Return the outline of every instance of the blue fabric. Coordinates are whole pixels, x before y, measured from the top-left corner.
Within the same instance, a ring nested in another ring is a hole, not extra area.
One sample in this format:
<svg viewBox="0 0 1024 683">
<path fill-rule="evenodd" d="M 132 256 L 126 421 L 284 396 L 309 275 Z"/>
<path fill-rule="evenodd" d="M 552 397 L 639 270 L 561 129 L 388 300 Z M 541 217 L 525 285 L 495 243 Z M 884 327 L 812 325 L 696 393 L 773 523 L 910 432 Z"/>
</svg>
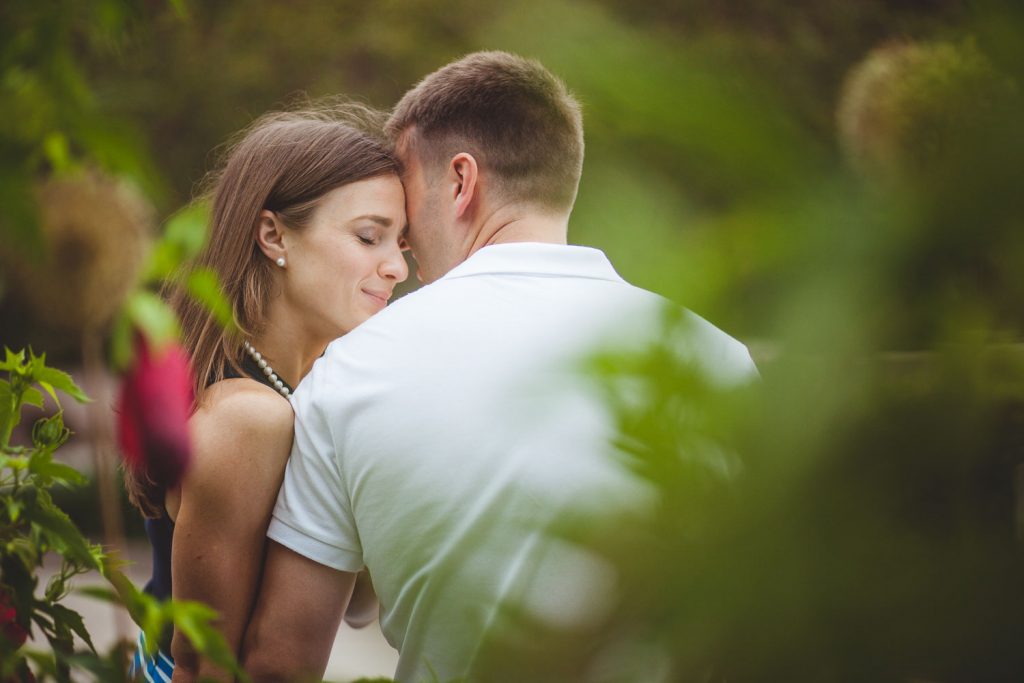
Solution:
<svg viewBox="0 0 1024 683">
<path fill-rule="evenodd" d="M 144 588 L 145 592 L 161 600 L 165 600 L 171 597 L 172 582 L 171 569 L 171 552 L 174 528 L 174 522 L 167 516 L 166 510 L 160 518 L 144 520 L 145 529 L 152 548 L 152 576 Z"/>
<path fill-rule="evenodd" d="M 152 574 L 150 579 L 144 587 L 143 591 L 162 601 L 170 598 L 172 590 L 172 574 L 171 555 L 174 527 L 174 523 L 164 511 L 161 517 L 144 521 L 146 532 L 152 548 Z M 173 633 L 172 629 L 167 629 L 166 633 L 162 634 L 159 646 L 167 652 L 170 648 L 170 643 Z"/>
<path fill-rule="evenodd" d="M 130 678 L 138 678 L 149 683 L 170 683 L 174 668 L 173 658 L 159 650 L 151 657 L 147 657 L 145 653 L 146 641 L 144 633 L 140 633 L 135 654 L 130 665 L 128 673 Z"/>
</svg>

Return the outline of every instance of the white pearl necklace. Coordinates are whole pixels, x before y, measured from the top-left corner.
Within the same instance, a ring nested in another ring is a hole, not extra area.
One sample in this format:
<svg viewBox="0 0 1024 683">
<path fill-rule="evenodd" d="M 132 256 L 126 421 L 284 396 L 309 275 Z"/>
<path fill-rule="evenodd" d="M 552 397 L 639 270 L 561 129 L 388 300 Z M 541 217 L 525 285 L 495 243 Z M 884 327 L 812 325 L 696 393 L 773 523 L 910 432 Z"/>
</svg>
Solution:
<svg viewBox="0 0 1024 683">
<path fill-rule="evenodd" d="M 243 341 L 243 346 L 245 350 L 257 364 L 267 377 L 274 388 L 286 398 L 291 394 L 290 390 L 278 376 L 273 369 L 256 349 L 247 341 Z"/>
</svg>

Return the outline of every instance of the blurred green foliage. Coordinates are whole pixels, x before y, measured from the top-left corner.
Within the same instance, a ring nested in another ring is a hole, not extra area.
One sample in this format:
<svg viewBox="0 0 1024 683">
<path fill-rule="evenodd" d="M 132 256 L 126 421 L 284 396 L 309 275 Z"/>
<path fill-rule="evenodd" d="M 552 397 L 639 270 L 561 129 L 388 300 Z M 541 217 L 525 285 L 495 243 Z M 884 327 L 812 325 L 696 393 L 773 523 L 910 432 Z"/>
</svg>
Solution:
<svg viewBox="0 0 1024 683">
<path fill-rule="evenodd" d="M 539 58 L 567 82 L 584 103 L 588 152 L 570 237 L 605 249 L 625 278 L 675 299 L 751 344 L 764 376 L 757 387 L 725 394 L 662 348 L 645 357 L 607 359 L 602 369 L 612 391 L 622 379 L 645 388 L 646 403 L 620 407 L 624 463 L 661 491 L 656 514 L 604 539 L 585 538 L 593 551 L 619 568 L 630 599 L 584 633 L 556 632 L 540 622 L 531 657 L 492 656 L 489 680 L 677 681 L 1004 681 L 1024 679 L 1022 562 L 1024 463 L 1024 228 L 1022 224 L 1024 17 L 1012 2 L 833 0 L 778 2 L 516 0 L 495 11 L 467 2 L 255 1 L 244 3 L 67 3 L 46 22 L 36 21 L 40 6 L 12 2 L 0 9 L 0 118 L 18 122 L 0 133 L 0 222 L 19 242 L 31 243 L 31 180 L 85 158 L 137 179 L 162 215 L 174 215 L 213 162 L 211 151 L 254 117 L 302 92 L 312 96 L 346 93 L 386 108 L 418 78 L 470 49 L 503 48 Z M 834 120 L 850 72 L 874 47 L 918 43 L 942 58 L 881 77 L 897 91 L 891 124 L 865 146 L 910 162 L 893 177 L 845 160 Z M 187 211 L 172 220 L 142 279 L 152 282 L 173 271 L 169 264 L 193 252 L 200 219 Z M 168 327 L 141 293 L 128 308 L 157 331 Z M 1001 87 L 974 89 L 978 72 L 992 73 Z M 213 297 L 207 275 L 197 274 L 195 287 Z"/>
<path fill-rule="evenodd" d="M 73 159 L 111 160 L 110 148 L 119 147 L 116 158 L 133 160 L 114 169 L 147 181 L 147 195 L 164 217 L 187 203 L 227 138 L 265 110 L 284 105 L 302 93 L 313 97 L 344 93 L 386 108 L 421 76 L 469 50 L 502 47 L 545 59 L 580 94 L 585 106 L 589 158 L 572 233 L 575 241 L 604 247 L 627 279 L 690 303 L 730 329 L 745 335 L 763 333 L 754 315 L 698 307 L 694 299 L 715 279 L 734 279 L 753 263 L 740 225 L 732 228 L 739 237 L 708 268 L 674 273 L 666 255 L 700 248 L 722 223 L 716 211 L 757 190 L 771 203 L 773 187 L 802 177 L 803 167 L 836 163 L 833 117 L 838 88 L 846 71 L 871 48 L 885 40 L 940 36 L 957 32 L 972 15 L 972 7 L 956 0 L 776 3 L 751 1 L 724 5 L 706 0 L 664 0 L 637 5 L 616 0 L 515 0 L 492 12 L 473 2 L 359 2 L 330 0 L 176 3 L 106 0 L 47 10 L 46 24 L 57 28 L 29 30 L 42 11 L 19 2 L 7 6 L 4 24 L 11 35 L 43 35 L 11 55 L 68 65 L 78 100 L 48 84 L 46 102 L 59 103 L 68 121 L 89 120 L 115 138 L 95 150 L 67 134 Z M 36 171 L 45 156 L 22 147 L 0 154 L 3 163 L 36 159 Z M 26 120 L 46 121 L 42 105 L 25 109 Z M 646 227 L 642 235 L 618 228 L 625 222 Z M 45 132 L 38 134 L 34 148 L 44 149 Z"/>
<path fill-rule="evenodd" d="M 123 605 L 145 632 L 150 643 L 159 642 L 159 634 L 171 626 L 186 633 L 199 650 L 223 666 L 239 672 L 238 665 L 219 633 L 211 624 L 217 615 L 207 606 L 190 602 L 160 601 L 139 591 L 122 573 L 116 555 L 88 542 L 67 514 L 54 502 L 53 489 L 83 485 L 86 479 L 77 470 L 54 459 L 54 453 L 72 436 L 65 426 L 58 391 L 82 403 L 89 400 L 68 374 L 46 365 L 45 355 L 6 350 L 0 369 L 7 377 L 0 380 L 0 601 L 5 609 L 0 610 L 0 674 L 6 680 L 49 680 L 64 681 L 79 680 L 86 671 L 101 681 L 127 681 L 126 666 L 130 644 L 119 643 L 108 653 L 97 652 L 81 615 L 62 604 L 72 589 L 74 577 L 95 570 L 110 584 L 108 588 L 85 590 L 94 597 Z M 10 439 L 26 405 L 43 408 L 47 395 L 58 412 L 37 420 L 31 432 L 31 443 L 18 443 Z M 59 567 L 37 596 L 44 558 L 51 553 L 60 561 Z M 25 645 L 25 638 L 34 632 L 38 637 L 36 644 Z M 32 679 L 27 666 L 31 662 L 38 678 Z M 38 648 L 44 639 L 50 649 Z"/>
<path fill-rule="evenodd" d="M 0 161 L 0 229 L 3 239 L 0 295 L 6 299 L 0 329 L 4 341 L 49 333 L 64 354 L 92 336 L 110 336 L 113 365 L 125 366 L 131 337 L 137 329 L 159 344 L 177 339 L 177 321 L 165 303 L 152 291 L 177 274 L 179 265 L 198 251 L 205 239 L 205 207 L 196 204 L 172 217 L 162 238 L 149 250 L 148 203 L 158 202 L 165 191 L 140 138 L 98 99 L 85 69 L 91 57 L 121 52 L 144 7 L 130 0 L 108 0 L 92 3 L 9 3 L 0 8 Z M 109 582 L 111 588 L 87 590 L 92 596 L 122 605 L 145 632 L 153 648 L 169 627 L 182 632 L 211 660 L 246 679 L 219 632 L 210 625 L 217 615 L 204 604 L 157 600 L 139 591 L 119 570 L 118 558 L 89 543 L 54 498 L 50 489 L 85 485 L 85 476 L 52 456 L 69 437 L 56 391 L 87 400 L 68 374 L 46 365 L 45 356 L 7 351 L 0 368 L 10 376 L 0 382 L 0 507 L 3 513 L 0 555 L 0 679 L 11 680 L 67 680 L 89 673 L 98 680 L 127 680 L 126 666 L 131 643 L 119 643 L 108 653 L 96 652 L 81 616 L 63 604 L 77 575 L 96 570 Z M 216 278 L 209 272 L 184 273 L 190 290 L 226 324 L 231 321 Z M 25 405 L 53 413 L 36 421 L 29 445 L 11 439 Z M 54 552 L 62 564 L 41 595 L 36 595 L 43 557 Z M 49 650 L 23 645 L 33 631 L 48 643 Z M 169 5 L 180 17 L 185 7 L 174 1 Z M 88 649 L 77 652 L 76 635 Z M 53 401 L 47 407 L 43 390 Z"/>
<path fill-rule="evenodd" d="M 128 123 L 98 103 L 88 78 L 82 57 L 103 53 L 118 53 L 123 46 L 123 34 L 137 17 L 141 3 L 132 0 L 102 0 L 84 3 L 67 0 L 55 3 L 9 2 L 0 11 L 0 118 L 4 123 L 0 131 L 0 225 L 28 254 L 38 254 L 41 249 L 34 221 L 33 184 L 43 173 L 63 174 L 85 159 L 132 178 L 154 196 L 161 190 L 156 172 L 139 151 L 140 142 Z"/>
<path fill-rule="evenodd" d="M 666 345 L 637 357 L 607 357 L 600 367 L 619 418 L 624 464 L 660 492 L 652 517 L 632 520 L 618 533 L 596 538 L 585 520 L 562 531 L 620 570 L 625 598 L 604 621 L 572 631 L 534 620 L 532 657 L 515 656 L 500 640 L 483 670 L 484 680 L 681 681 L 1007 681 L 1024 679 L 1024 512 L 1024 298 L 1019 275 L 1024 258 L 1022 98 L 1024 15 L 1009 5 L 974 6 L 956 23 L 922 36 L 916 57 L 883 69 L 884 94 L 869 96 L 863 107 L 882 104 L 867 152 L 894 167 L 854 169 L 799 116 L 800 104 L 764 81 L 762 71 L 707 43 L 681 45 L 619 25 L 606 13 L 544 3 L 535 15 L 518 11 L 493 39 L 505 47 L 523 43 L 580 91 L 591 128 L 610 130 L 591 150 L 574 222 L 596 244 L 635 245 L 632 279 L 671 296 L 752 343 L 763 380 L 746 391 L 723 391 Z M 579 44 L 607 45 L 599 57 L 577 50 Z"/>
</svg>

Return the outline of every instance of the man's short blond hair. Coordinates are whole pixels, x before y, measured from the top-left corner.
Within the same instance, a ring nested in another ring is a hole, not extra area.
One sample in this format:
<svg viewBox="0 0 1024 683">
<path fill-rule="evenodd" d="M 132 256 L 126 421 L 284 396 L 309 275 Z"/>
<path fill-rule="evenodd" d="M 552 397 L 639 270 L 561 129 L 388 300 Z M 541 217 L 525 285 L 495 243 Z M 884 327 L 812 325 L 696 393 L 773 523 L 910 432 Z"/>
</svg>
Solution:
<svg viewBox="0 0 1024 683">
<path fill-rule="evenodd" d="M 429 175 L 445 167 L 453 156 L 463 151 L 472 154 L 482 169 L 493 175 L 495 188 L 505 199 L 568 212 L 574 203 L 582 169 L 584 145 L 580 105 L 562 82 L 536 61 L 503 52 L 475 52 L 432 73 L 405 94 L 395 108 L 387 124 L 387 132 L 401 149 L 414 153 Z"/>
</svg>

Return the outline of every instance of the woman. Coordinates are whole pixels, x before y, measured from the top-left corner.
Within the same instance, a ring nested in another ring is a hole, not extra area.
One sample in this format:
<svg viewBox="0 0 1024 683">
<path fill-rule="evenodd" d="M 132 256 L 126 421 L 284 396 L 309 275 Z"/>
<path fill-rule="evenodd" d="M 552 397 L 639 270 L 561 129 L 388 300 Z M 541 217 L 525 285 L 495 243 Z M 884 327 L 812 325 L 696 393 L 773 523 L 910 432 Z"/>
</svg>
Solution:
<svg viewBox="0 0 1024 683">
<path fill-rule="evenodd" d="M 404 251 L 404 193 L 398 175 L 398 163 L 388 147 L 352 121 L 351 107 L 341 110 L 276 113 L 259 118 L 228 151 L 222 170 L 214 177 L 210 238 L 196 265 L 215 270 L 232 308 L 238 334 L 223 330 L 206 310 L 179 291 L 170 296 L 181 320 L 183 343 L 191 358 L 195 379 L 195 410 L 189 424 L 194 450 L 194 464 L 180 486 L 167 491 L 141 477 L 129 478 L 129 492 L 147 517 L 147 530 L 154 548 L 154 575 L 147 589 L 158 597 L 205 601 L 221 614 L 217 624 L 231 648 L 238 652 L 260 580 L 266 531 L 292 442 L 293 416 L 288 397 L 331 340 L 348 332 L 385 306 L 396 284 L 408 277 Z M 176 664 L 176 678 L 206 677 L 231 678 L 197 656 L 184 636 L 176 633 L 149 665 L 167 672 Z"/>
</svg>

